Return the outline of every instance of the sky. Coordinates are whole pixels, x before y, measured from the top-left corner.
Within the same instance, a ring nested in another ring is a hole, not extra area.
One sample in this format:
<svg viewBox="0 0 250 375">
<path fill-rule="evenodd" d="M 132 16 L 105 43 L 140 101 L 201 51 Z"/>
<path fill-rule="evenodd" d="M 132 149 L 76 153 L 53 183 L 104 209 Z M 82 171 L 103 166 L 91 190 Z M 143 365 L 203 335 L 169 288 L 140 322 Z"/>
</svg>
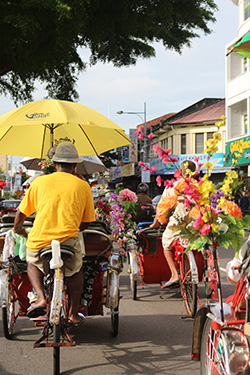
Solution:
<svg viewBox="0 0 250 375">
<path fill-rule="evenodd" d="M 79 76 L 77 88 L 80 97 L 78 102 L 94 109 L 108 117 L 127 132 L 142 122 L 137 115 L 128 114 L 118 115 L 116 111 L 133 112 L 144 112 L 144 101 L 146 105 L 146 120 L 148 121 L 172 112 L 177 112 L 189 106 L 206 97 L 211 98 L 225 98 L 225 45 L 238 36 L 238 7 L 230 0 L 214 0 L 220 9 L 215 13 L 216 23 L 209 23 L 213 33 L 206 35 L 200 32 L 200 38 L 191 40 L 191 48 L 184 47 L 181 55 L 171 50 L 167 50 L 159 44 L 155 45 L 157 57 L 149 59 L 139 59 L 135 66 L 123 68 L 114 68 L 112 64 L 105 64 L 99 63 L 89 68 Z M 0 116 L 15 108 L 14 103 L 7 97 L 0 97 Z M 38 85 L 34 95 L 35 100 L 43 99 L 47 94 Z M 18 164 L 21 159 L 20 157 L 13 157 L 13 165 Z M 83 51 L 81 55 L 87 58 L 88 54 Z"/>
</svg>

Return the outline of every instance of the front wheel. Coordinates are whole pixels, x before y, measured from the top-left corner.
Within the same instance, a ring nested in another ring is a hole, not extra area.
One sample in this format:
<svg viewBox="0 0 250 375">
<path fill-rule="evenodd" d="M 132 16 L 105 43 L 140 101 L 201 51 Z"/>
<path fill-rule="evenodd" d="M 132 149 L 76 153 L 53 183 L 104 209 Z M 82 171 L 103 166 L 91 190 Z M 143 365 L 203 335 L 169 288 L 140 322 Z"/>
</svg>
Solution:
<svg viewBox="0 0 250 375">
<path fill-rule="evenodd" d="M 181 287 L 182 295 L 186 308 L 187 312 L 190 317 L 194 317 L 196 313 L 197 310 L 198 290 L 197 284 L 192 280 L 192 276 L 189 258 L 187 254 L 183 252 L 180 265 L 181 281 Z"/>
<path fill-rule="evenodd" d="M 200 375 L 220 375 L 243 374 L 249 374 L 249 349 L 246 337 L 240 329 L 234 327 L 218 329 L 212 329 L 212 320 L 207 319 L 203 329 L 201 345 L 201 355 L 200 353 L 201 360 Z"/>
<path fill-rule="evenodd" d="M 13 335 L 13 328 L 16 320 L 18 316 L 19 309 L 17 299 L 15 293 L 13 289 L 12 281 L 8 281 L 7 284 L 7 291 L 6 302 L 2 308 L 2 318 L 4 335 L 6 339 L 12 339 Z"/>
<path fill-rule="evenodd" d="M 118 307 L 114 309 L 111 312 L 111 320 L 112 332 L 112 336 L 115 337 L 118 335 L 119 321 L 119 309 Z"/>
<path fill-rule="evenodd" d="M 130 283 L 132 295 L 132 298 L 133 300 L 137 300 L 137 280 L 133 280 L 133 276 L 131 272 L 130 274 Z"/>
</svg>

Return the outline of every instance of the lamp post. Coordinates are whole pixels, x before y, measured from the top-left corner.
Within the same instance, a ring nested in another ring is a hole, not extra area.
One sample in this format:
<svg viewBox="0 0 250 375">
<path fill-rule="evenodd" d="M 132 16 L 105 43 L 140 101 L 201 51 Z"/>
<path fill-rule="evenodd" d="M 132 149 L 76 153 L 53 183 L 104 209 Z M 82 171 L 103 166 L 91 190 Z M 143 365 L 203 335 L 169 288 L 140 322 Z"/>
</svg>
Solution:
<svg viewBox="0 0 250 375">
<path fill-rule="evenodd" d="M 118 111 L 117 114 L 134 114 L 139 116 L 144 124 L 144 128 L 143 132 L 144 136 L 143 157 L 143 163 L 145 164 L 147 160 L 146 153 L 146 102 L 144 102 L 144 111 L 142 112 L 130 112 Z M 141 116 L 143 113 L 144 117 L 144 118 Z"/>
</svg>

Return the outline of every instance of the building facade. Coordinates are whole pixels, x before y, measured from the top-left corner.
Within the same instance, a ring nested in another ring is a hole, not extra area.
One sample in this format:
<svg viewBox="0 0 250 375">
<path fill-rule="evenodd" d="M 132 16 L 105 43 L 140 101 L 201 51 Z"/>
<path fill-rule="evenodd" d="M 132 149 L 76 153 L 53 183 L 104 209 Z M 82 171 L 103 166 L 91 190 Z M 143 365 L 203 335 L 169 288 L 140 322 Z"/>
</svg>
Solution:
<svg viewBox="0 0 250 375">
<path fill-rule="evenodd" d="M 250 0 L 232 0 L 235 5 L 238 6 L 238 35 L 235 35 L 235 38 L 226 45 L 226 111 L 226 148 L 225 152 L 226 166 L 231 166 L 235 157 L 241 155 L 237 160 L 237 163 L 241 177 L 246 181 L 246 185 L 249 185 L 248 181 L 250 173 L 249 167 L 250 161 L 250 103 L 250 59 L 243 57 L 235 52 L 231 52 L 236 41 L 250 30 Z"/>
</svg>

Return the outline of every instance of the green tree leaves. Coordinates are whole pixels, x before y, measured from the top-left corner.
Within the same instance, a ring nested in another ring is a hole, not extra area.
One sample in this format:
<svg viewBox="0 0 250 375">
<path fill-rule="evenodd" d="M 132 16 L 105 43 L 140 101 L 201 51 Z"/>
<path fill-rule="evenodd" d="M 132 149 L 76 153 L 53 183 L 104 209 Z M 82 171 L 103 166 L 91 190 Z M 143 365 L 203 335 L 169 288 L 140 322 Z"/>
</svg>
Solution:
<svg viewBox="0 0 250 375">
<path fill-rule="evenodd" d="M 110 62 L 116 67 L 134 65 L 138 58 L 149 58 L 155 56 L 155 50 L 151 43 L 159 42 L 169 49 L 173 49 L 180 53 L 184 45 L 189 45 L 192 38 L 197 37 L 197 30 L 201 30 L 205 33 L 211 33 L 207 23 L 215 20 L 213 13 L 217 8 L 213 0 L 173 0 L 169 1 L 161 0 L 70 0 L 26 0 L 18 1 L 10 0 L 0 2 L 0 32 L 2 36 L 0 43 L 0 94 L 10 94 L 15 103 L 31 100 L 35 80 L 45 83 L 49 97 L 72 100 L 77 99 L 78 95 L 74 87 L 79 73 L 85 69 L 87 63 Z M 83 61 L 79 53 L 81 48 L 90 50 L 90 61 Z"/>
</svg>

